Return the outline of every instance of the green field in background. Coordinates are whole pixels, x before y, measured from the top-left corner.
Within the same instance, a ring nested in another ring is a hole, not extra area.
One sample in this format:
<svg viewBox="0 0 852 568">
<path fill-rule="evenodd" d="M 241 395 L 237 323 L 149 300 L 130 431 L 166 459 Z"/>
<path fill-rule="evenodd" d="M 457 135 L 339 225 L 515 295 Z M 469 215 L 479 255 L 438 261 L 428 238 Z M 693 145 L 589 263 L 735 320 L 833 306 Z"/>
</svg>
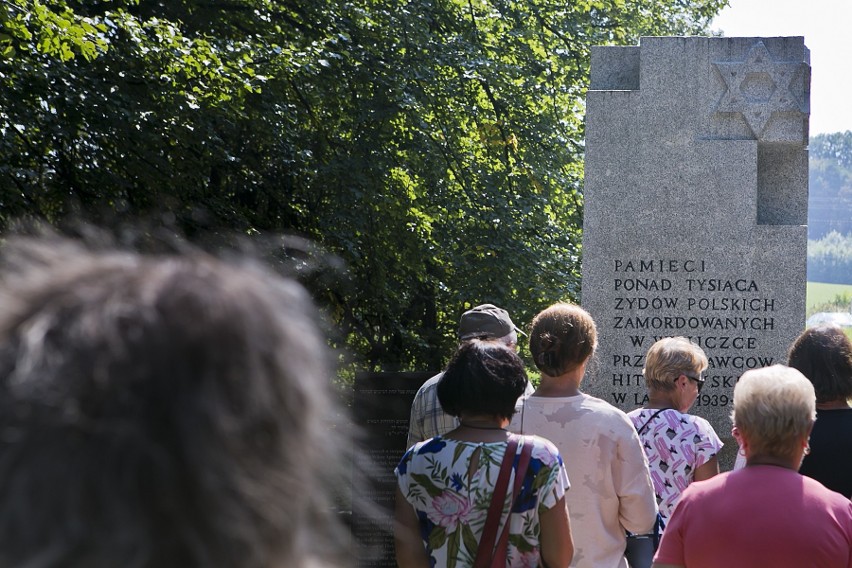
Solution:
<svg viewBox="0 0 852 568">
<path fill-rule="evenodd" d="M 852 285 L 838 284 L 830 284 L 815 282 L 807 282 L 806 303 L 809 314 L 814 306 L 826 303 L 831 302 L 838 296 L 846 295 L 852 298 Z"/>
<path fill-rule="evenodd" d="M 817 282 L 807 282 L 806 301 L 806 310 L 809 315 L 813 313 L 816 306 L 834 301 L 836 297 L 845 295 L 852 300 L 852 285 L 819 283 Z M 843 329 L 848 337 L 852 338 L 852 328 Z M 845 309 L 850 309 L 847 303 Z"/>
</svg>

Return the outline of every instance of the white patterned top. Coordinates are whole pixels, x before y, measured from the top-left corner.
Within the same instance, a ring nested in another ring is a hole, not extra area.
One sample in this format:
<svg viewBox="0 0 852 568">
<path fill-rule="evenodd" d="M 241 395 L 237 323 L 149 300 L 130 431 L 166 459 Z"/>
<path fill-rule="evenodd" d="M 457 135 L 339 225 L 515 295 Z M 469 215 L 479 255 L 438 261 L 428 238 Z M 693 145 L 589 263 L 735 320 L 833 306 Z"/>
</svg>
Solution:
<svg viewBox="0 0 852 568">
<path fill-rule="evenodd" d="M 432 566 L 451 566 L 462 568 L 473 566 L 495 485 L 508 442 L 478 443 L 436 437 L 417 444 L 408 450 L 395 470 L 400 491 L 415 510 L 420 523 L 421 535 Z M 518 461 L 516 456 L 504 503 L 503 514 L 497 535 L 501 534 L 504 524 L 509 520 L 509 547 L 506 566 L 516 568 L 532 568 L 540 565 L 539 538 L 541 512 L 554 506 L 565 494 L 569 487 L 566 471 L 556 447 L 550 441 L 534 436 L 523 436 L 524 443 L 533 443 L 531 458 L 520 492 L 510 515 L 511 493 Z M 474 456 L 478 465 L 473 472 L 469 469 Z"/>
<path fill-rule="evenodd" d="M 693 480 L 695 470 L 716 455 L 724 445 L 708 421 L 701 417 L 682 413 L 674 409 L 666 409 L 653 418 L 639 434 L 648 462 L 662 520 L 667 522 L 683 491 Z M 658 409 L 641 408 L 627 413 L 636 428 L 642 428 Z"/>
</svg>

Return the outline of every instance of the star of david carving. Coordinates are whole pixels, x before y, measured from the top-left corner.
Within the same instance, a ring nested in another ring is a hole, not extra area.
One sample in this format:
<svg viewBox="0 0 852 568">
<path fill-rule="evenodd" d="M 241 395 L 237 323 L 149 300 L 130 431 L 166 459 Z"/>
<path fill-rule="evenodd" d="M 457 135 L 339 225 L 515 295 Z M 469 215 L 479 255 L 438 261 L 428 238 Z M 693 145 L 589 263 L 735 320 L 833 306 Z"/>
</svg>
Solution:
<svg viewBox="0 0 852 568">
<path fill-rule="evenodd" d="M 745 60 L 733 62 L 713 62 L 728 88 L 714 111 L 720 113 L 741 113 L 757 139 L 761 137 L 772 114 L 779 112 L 789 112 L 806 113 L 792 89 L 792 84 L 798 70 L 806 64 L 799 62 L 774 60 L 761 40 L 751 48 Z"/>
</svg>

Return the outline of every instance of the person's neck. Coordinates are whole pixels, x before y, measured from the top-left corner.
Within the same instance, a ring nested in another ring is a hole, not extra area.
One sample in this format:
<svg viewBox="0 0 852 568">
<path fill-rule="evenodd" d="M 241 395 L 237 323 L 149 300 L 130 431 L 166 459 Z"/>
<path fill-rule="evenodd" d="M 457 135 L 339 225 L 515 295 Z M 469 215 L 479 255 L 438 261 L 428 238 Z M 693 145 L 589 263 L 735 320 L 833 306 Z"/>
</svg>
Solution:
<svg viewBox="0 0 852 568">
<path fill-rule="evenodd" d="M 645 405 L 645 408 L 660 410 L 664 408 L 670 408 L 679 412 L 685 412 L 690 409 L 682 409 L 679 400 L 675 399 L 674 392 L 668 392 L 648 391 L 648 401 Z"/>
<path fill-rule="evenodd" d="M 459 417 L 460 426 L 444 435 L 443 437 L 462 441 L 477 442 L 499 442 L 504 441 L 508 438 L 509 434 L 506 428 L 509 423 L 508 419 L 496 416 L 482 415 L 463 415 Z"/>
<path fill-rule="evenodd" d="M 459 417 L 460 427 L 477 430 L 505 430 L 508 421 L 504 419 L 495 417 Z"/>
<path fill-rule="evenodd" d="M 678 409 L 678 405 L 671 395 L 671 393 L 662 393 L 650 391 L 648 395 L 649 397 L 648 401 L 645 405 L 645 408 L 650 409 Z"/>
<path fill-rule="evenodd" d="M 850 408 L 849 402 L 845 399 L 841 398 L 842 399 L 836 399 L 831 401 L 817 402 L 815 407 L 819 410 L 828 410 L 843 409 Z"/>
<path fill-rule="evenodd" d="M 579 368 L 558 377 L 551 377 L 542 373 L 540 384 L 532 396 L 540 397 L 569 397 L 581 394 L 579 386 L 583 376 L 583 369 Z"/>
<path fill-rule="evenodd" d="M 798 471 L 801 458 L 797 460 L 793 458 L 767 455 L 758 455 L 748 456 L 746 462 L 746 467 L 754 466 L 767 465 L 781 467 L 793 470 L 794 471 Z"/>
</svg>

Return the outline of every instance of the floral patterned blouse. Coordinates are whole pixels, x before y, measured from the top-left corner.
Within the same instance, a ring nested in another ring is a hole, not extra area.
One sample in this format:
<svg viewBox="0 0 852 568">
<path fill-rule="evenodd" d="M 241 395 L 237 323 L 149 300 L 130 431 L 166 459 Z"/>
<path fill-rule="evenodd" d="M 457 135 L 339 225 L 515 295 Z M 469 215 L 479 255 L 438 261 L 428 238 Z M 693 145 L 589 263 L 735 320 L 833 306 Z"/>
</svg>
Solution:
<svg viewBox="0 0 852 568">
<path fill-rule="evenodd" d="M 508 442 L 485 443 L 461 441 L 436 437 L 414 445 L 408 450 L 395 470 L 401 492 L 417 513 L 425 548 L 429 554 L 431 566 L 468 567 L 473 565 L 495 484 Z M 570 487 L 567 474 L 557 449 L 550 441 L 536 436 L 522 436 L 525 443 L 533 443 L 530 463 L 510 520 L 507 567 L 534 567 L 540 565 L 539 544 L 539 516 L 541 512 L 554 506 Z M 513 469 L 497 536 L 502 532 L 510 502 L 514 475 Z M 469 472 L 471 460 L 478 451 L 479 455 L 476 469 Z"/>
</svg>

